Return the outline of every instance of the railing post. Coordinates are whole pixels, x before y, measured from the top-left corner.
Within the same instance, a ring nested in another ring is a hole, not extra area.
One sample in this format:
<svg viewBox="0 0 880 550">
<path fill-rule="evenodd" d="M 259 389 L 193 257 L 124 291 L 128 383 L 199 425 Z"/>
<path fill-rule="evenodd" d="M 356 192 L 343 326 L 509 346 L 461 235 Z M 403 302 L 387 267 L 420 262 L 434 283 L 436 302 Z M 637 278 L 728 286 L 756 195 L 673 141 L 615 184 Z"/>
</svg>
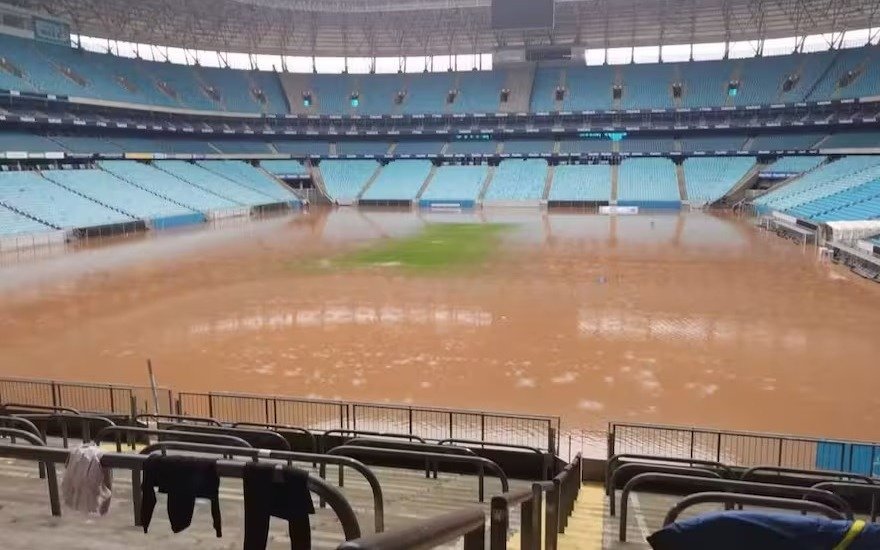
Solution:
<svg viewBox="0 0 880 550">
<path fill-rule="evenodd" d="M 548 451 L 552 453 L 556 450 L 556 441 L 557 437 L 556 436 L 555 429 L 548 420 Z"/>
<path fill-rule="evenodd" d="M 694 458 L 695 436 L 695 432 L 692 428 L 690 431 L 690 451 L 689 456 L 692 460 Z"/>
<path fill-rule="evenodd" d="M 481 423 L 481 430 L 480 439 L 483 443 L 484 442 L 486 441 L 485 434 L 485 414 L 481 413 L 480 415 Z"/>
<path fill-rule="evenodd" d="M 211 393 L 209 391 L 208 396 L 208 417 L 213 418 L 214 418 L 213 409 L 213 397 Z"/>
<path fill-rule="evenodd" d="M 116 412 L 115 405 L 114 393 L 112 385 L 108 384 L 107 389 L 109 393 L 109 396 L 110 410 L 113 414 L 114 413 Z"/>
<path fill-rule="evenodd" d="M 533 498 L 522 502 L 520 509 L 520 524 L 520 550 L 531 550 L 536 549 L 536 541 L 533 529 L 534 505 L 534 495 Z"/>
<path fill-rule="evenodd" d="M 537 550 L 541 550 L 542 530 L 543 498 L 543 491 L 540 483 L 532 483 L 532 499 L 533 505 L 532 509 L 531 528 L 533 536 L 534 548 Z"/>
<path fill-rule="evenodd" d="M 545 515 L 545 550 L 557 550 L 558 535 L 559 527 L 559 507 L 560 485 L 559 480 L 553 479 L 553 487 L 546 492 Z"/>
<path fill-rule="evenodd" d="M 56 383 L 54 380 L 50 382 L 51 391 L 52 395 L 52 406 L 60 406 L 59 403 L 57 388 Z"/>
<path fill-rule="evenodd" d="M 343 407 L 346 415 L 346 425 L 350 420 L 353 430 L 357 430 L 357 422 L 356 405 L 340 405 L 340 412 L 342 413 Z"/>
<path fill-rule="evenodd" d="M 449 433 L 448 437 L 452 438 L 454 437 L 453 430 L 453 413 L 451 410 L 449 413 Z"/>
<path fill-rule="evenodd" d="M 273 398 L 273 423 L 278 424 L 278 420 L 277 403 L 277 399 Z"/>
<path fill-rule="evenodd" d="M 463 550 L 485 550 L 485 524 L 483 523 L 472 531 L 465 534 Z"/>
<path fill-rule="evenodd" d="M 783 438 L 779 438 L 778 441 L 778 455 L 777 466 L 782 467 L 783 448 L 784 440 Z"/>
<path fill-rule="evenodd" d="M 408 433 L 409 435 L 413 435 L 413 411 L 412 407 L 409 407 L 408 412 L 408 429 L 409 429 Z"/>
<path fill-rule="evenodd" d="M 264 398 L 264 406 L 265 420 L 266 424 L 267 424 L 271 423 L 269 415 L 269 400 L 268 398 Z"/>
<path fill-rule="evenodd" d="M 490 514 L 490 550 L 505 550 L 507 546 L 507 541 L 509 525 L 509 512 L 506 499 L 502 497 L 496 496 L 491 499 Z"/>
<path fill-rule="evenodd" d="M 717 432 L 716 455 L 715 461 L 717 462 L 721 462 L 721 446 L 722 434 L 721 432 Z"/>
</svg>

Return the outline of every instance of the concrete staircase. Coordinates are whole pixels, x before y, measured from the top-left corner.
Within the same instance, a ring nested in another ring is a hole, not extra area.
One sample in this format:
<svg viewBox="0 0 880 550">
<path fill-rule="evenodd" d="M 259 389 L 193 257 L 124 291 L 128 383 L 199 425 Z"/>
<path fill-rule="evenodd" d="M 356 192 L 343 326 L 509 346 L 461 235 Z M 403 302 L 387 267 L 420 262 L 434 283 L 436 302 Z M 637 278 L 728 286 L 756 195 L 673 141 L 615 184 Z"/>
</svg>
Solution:
<svg viewBox="0 0 880 550">
<path fill-rule="evenodd" d="M 372 185 L 381 173 L 384 167 L 384 166 L 380 164 L 368 180 L 356 197 L 357 200 L 360 200 L 364 194 Z"/>
<path fill-rule="evenodd" d="M 547 201 L 552 188 L 553 179 L 555 174 L 555 166 L 549 166 L 542 194 L 542 200 Z"/>
<path fill-rule="evenodd" d="M 527 63 L 507 69 L 507 76 L 505 82 L 504 87 L 510 91 L 509 97 L 507 103 L 500 103 L 500 112 L 512 113 L 523 112 L 528 112 L 530 104 L 536 67 L 534 63 Z"/>
<path fill-rule="evenodd" d="M 52 517 L 49 510 L 46 482 L 38 478 L 37 463 L 0 459 L 0 530 L 6 535 L 3 548 L 9 550 L 22 550 L 34 548 L 65 548 L 77 550 L 155 547 L 170 550 L 197 548 L 218 549 L 241 548 L 244 534 L 243 494 L 240 480 L 221 478 L 220 497 L 223 537 L 218 539 L 213 531 L 209 502 L 202 500 L 197 501 L 191 526 L 179 534 L 172 534 L 167 517 L 164 495 L 159 494 L 148 533 L 133 525 L 130 476 L 127 470 L 116 471 L 110 513 L 100 518 L 89 518 L 64 507 L 61 517 Z M 477 476 L 440 473 L 438 479 L 425 479 L 423 471 L 376 467 L 370 467 L 380 480 L 385 504 L 385 529 L 389 530 L 465 507 L 480 506 L 488 513 L 488 497 L 501 491 L 499 480 L 486 476 L 486 504 L 477 503 Z M 374 533 L 373 498 L 367 482 L 359 475 L 347 468 L 342 491 L 353 507 L 364 535 Z M 343 539 L 341 528 L 335 514 L 328 508 L 320 508 L 315 498 L 316 514 L 311 517 L 312 549 L 334 549 Z M 290 548 L 286 522 L 275 520 L 270 523 L 269 548 Z M 335 467 L 328 467 L 326 480 L 336 486 L 337 474 Z M 529 482 L 510 480 L 510 490 L 515 491 L 529 486 Z M 518 532 L 520 519 L 518 514 L 511 514 L 511 528 Z M 296 467 L 311 470 L 311 464 L 297 463 Z M 59 485 L 65 469 L 59 464 Z M 450 549 L 458 547 L 453 543 L 440 548 Z"/>
<path fill-rule="evenodd" d="M 489 166 L 488 170 L 487 175 L 481 187 L 478 197 L 477 201 L 482 202 L 489 188 L 494 177 L 496 166 Z"/>
<path fill-rule="evenodd" d="M 602 485 L 597 483 L 583 485 L 564 534 L 558 536 L 558 550 L 601 550 L 603 546 L 603 531 L 605 511 L 605 494 Z"/>
<path fill-rule="evenodd" d="M 435 165 L 433 165 L 427 177 L 419 189 L 415 197 L 416 202 L 420 200 L 423 194 L 430 184 L 434 178 L 436 174 L 438 167 Z"/>
<path fill-rule="evenodd" d="M 683 168 L 683 164 L 676 164 L 676 172 L 678 187 L 680 195 L 680 199 L 683 203 L 688 201 L 688 194 L 686 184 L 686 179 L 685 174 Z"/>
</svg>

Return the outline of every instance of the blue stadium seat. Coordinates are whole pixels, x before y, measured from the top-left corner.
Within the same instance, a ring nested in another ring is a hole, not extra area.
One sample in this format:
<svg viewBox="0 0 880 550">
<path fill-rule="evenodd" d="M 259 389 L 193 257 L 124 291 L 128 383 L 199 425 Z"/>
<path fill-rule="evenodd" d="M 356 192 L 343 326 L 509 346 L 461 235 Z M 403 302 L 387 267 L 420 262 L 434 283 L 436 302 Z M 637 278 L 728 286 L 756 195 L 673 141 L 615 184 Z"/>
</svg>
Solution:
<svg viewBox="0 0 880 550">
<path fill-rule="evenodd" d="M 607 165 L 561 165 L 555 167 L 553 181 L 548 200 L 553 201 L 577 201 L 606 202 L 611 199 L 611 188 L 612 180 L 611 167 Z"/>
<path fill-rule="evenodd" d="M 399 160 L 391 162 L 384 167 L 376 179 L 363 195 L 361 199 L 382 201 L 395 200 L 414 200 L 419 190 L 429 175 L 433 164 L 427 160 Z"/>
<path fill-rule="evenodd" d="M 678 187 L 678 181 L 674 165 L 670 160 L 663 158 L 638 158 L 625 160 L 619 166 L 618 187 L 618 204 L 625 205 L 634 205 L 644 207 L 674 207 L 680 204 L 681 197 Z"/>
<path fill-rule="evenodd" d="M 688 199 L 692 205 L 700 205 L 712 203 L 723 197 L 756 163 L 752 157 L 694 157 L 686 160 L 683 165 Z"/>
<path fill-rule="evenodd" d="M 478 200 L 480 191 L 488 173 L 488 167 L 484 165 L 472 166 L 445 165 L 438 168 L 433 179 L 421 197 L 422 200 L 453 201 L 469 202 Z"/>
<path fill-rule="evenodd" d="M 324 186 L 330 199 L 341 201 L 351 201 L 355 199 L 379 167 L 379 163 L 374 160 L 325 160 L 318 165 L 323 178 Z"/>
<path fill-rule="evenodd" d="M 538 201 L 542 198 L 548 171 L 547 161 L 543 159 L 509 159 L 501 161 L 496 169 L 490 184 L 484 197 L 484 201 Z"/>
</svg>

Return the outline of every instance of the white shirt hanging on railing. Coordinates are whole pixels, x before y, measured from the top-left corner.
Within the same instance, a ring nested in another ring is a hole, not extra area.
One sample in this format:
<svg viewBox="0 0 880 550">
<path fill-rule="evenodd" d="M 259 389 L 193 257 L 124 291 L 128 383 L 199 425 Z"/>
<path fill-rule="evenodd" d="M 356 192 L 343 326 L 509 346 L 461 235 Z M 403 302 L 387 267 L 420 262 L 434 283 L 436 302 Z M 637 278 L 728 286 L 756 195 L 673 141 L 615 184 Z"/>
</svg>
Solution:
<svg viewBox="0 0 880 550">
<path fill-rule="evenodd" d="M 93 444 L 85 444 L 71 449 L 69 454 L 61 487 L 63 501 L 66 506 L 83 513 L 105 515 L 109 509 L 112 493 L 112 469 L 101 466 L 101 458 L 104 453 L 99 447 Z"/>
</svg>

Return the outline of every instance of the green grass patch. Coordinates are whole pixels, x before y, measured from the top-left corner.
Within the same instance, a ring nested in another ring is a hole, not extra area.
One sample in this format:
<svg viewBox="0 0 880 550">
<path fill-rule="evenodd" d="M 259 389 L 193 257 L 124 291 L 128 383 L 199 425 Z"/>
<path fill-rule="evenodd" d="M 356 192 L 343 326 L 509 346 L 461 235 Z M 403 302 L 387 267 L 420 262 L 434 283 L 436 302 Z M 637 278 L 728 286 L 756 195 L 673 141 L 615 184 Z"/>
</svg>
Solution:
<svg viewBox="0 0 880 550">
<path fill-rule="evenodd" d="M 509 226 L 501 224 L 482 224 L 470 223 L 448 224 L 428 224 L 422 232 L 411 237 L 383 242 L 373 247 L 346 255 L 331 263 L 345 267 L 397 267 L 414 271 L 427 272 L 465 268 L 482 265 L 495 250 L 499 240 L 499 234 Z"/>
</svg>

